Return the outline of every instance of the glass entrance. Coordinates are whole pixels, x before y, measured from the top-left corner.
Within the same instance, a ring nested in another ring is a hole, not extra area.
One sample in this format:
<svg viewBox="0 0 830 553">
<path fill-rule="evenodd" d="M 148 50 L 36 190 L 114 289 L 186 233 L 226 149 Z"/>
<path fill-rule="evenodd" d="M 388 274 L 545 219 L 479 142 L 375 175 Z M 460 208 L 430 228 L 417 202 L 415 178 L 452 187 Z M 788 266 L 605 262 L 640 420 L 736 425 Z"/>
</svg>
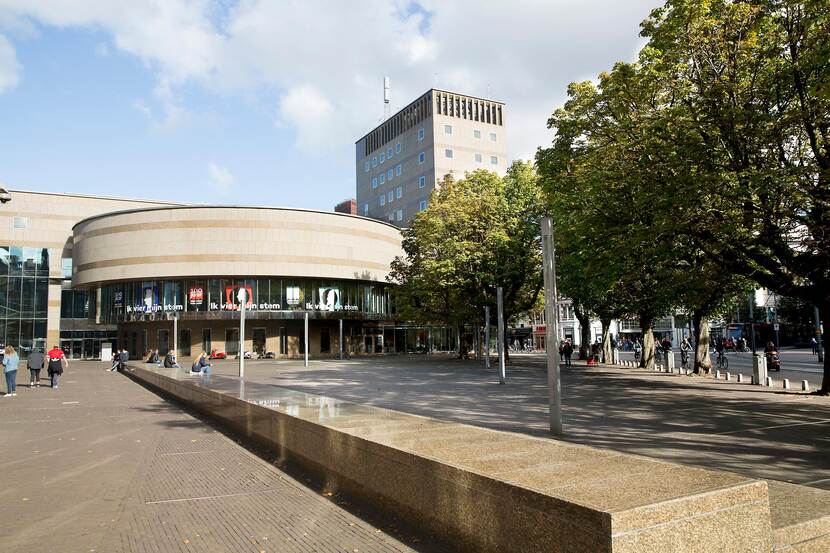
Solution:
<svg viewBox="0 0 830 553">
<path fill-rule="evenodd" d="M 191 357 L 191 333 L 190 329 L 181 329 L 180 332 L 179 343 L 178 341 L 179 354 L 184 357 Z"/>
<path fill-rule="evenodd" d="M 226 329 L 225 338 L 225 350 L 228 356 L 235 355 L 239 354 L 239 328 L 232 328 L 230 329 Z"/>
<path fill-rule="evenodd" d="M 265 328 L 254 328 L 253 331 L 252 341 L 253 343 L 253 354 L 261 356 L 265 354 L 266 348 L 266 332 Z"/>
</svg>

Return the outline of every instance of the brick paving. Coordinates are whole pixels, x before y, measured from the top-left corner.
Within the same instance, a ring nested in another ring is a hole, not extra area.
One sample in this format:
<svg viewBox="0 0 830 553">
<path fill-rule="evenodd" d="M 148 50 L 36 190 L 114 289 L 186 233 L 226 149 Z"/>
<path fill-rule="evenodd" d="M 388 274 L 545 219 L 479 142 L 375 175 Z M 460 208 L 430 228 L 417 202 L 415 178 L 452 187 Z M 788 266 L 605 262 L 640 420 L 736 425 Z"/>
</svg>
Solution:
<svg viewBox="0 0 830 553">
<path fill-rule="evenodd" d="M 328 497 L 246 449 L 205 423 L 119 374 L 106 372 L 100 363 L 72 363 L 59 389 L 19 387 L 16 398 L 0 398 L 0 528 L 0 552 L 56 552 L 156 553 L 179 552 L 367 552 L 432 552 L 447 551 L 426 540 L 422 541 L 398 530 L 392 522 L 382 521 L 375 526 L 368 517 L 338 505 L 344 498 Z"/>
</svg>

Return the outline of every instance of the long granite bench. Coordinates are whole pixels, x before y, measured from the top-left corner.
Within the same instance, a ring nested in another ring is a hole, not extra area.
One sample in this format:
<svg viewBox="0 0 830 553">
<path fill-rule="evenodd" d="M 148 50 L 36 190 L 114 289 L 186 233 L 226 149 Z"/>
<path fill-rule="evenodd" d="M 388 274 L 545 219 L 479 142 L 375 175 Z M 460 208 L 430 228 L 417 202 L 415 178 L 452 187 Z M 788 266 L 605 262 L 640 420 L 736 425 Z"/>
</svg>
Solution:
<svg viewBox="0 0 830 553">
<path fill-rule="evenodd" d="M 649 552 L 715 552 L 826 551 L 829 521 L 798 508 L 780 510 L 794 523 L 773 529 L 767 482 L 734 474 L 678 465 L 629 454 L 432 419 L 233 378 L 192 376 L 181 370 L 129 366 L 132 377 L 234 428 L 244 437 L 266 445 L 318 475 L 329 487 L 394 513 L 468 552 Z M 800 495 L 791 488 L 776 488 L 780 497 Z M 825 495 L 812 503 L 814 511 L 824 512 Z"/>
</svg>

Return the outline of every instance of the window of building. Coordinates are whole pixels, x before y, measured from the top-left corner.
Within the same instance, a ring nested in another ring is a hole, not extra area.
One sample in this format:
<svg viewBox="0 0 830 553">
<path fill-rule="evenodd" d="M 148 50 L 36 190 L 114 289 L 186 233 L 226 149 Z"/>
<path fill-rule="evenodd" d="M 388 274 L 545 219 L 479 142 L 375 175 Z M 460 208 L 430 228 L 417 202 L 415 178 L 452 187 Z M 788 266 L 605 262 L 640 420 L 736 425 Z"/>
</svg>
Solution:
<svg viewBox="0 0 830 553">
<path fill-rule="evenodd" d="M 450 159 L 453 158 L 453 150 L 451 149 L 445 149 L 445 157 Z"/>
<path fill-rule="evenodd" d="M 418 162 L 419 164 L 423 164 L 425 161 L 425 154 L 424 152 L 420 152 L 418 156 Z"/>
<path fill-rule="evenodd" d="M 388 216 L 388 221 L 390 222 L 394 222 L 394 213 L 389 213 Z"/>
<path fill-rule="evenodd" d="M 401 152 L 401 143 L 397 143 L 395 147 L 395 152 L 398 154 L 402 153 Z"/>
<path fill-rule="evenodd" d="M 453 134 L 453 130 L 452 125 L 444 125 L 444 131 L 446 135 L 451 135 Z"/>
<path fill-rule="evenodd" d="M 481 131 L 477 129 L 475 130 L 474 131 L 474 138 L 479 139 L 481 138 Z"/>
<path fill-rule="evenodd" d="M 17 216 L 13 218 L 13 228 L 16 229 L 26 229 L 27 227 L 28 219 L 25 217 L 19 217 Z"/>
<path fill-rule="evenodd" d="M 378 179 L 377 177 L 372 179 L 372 189 L 376 189 L 378 186 Z"/>
<path fill-rule="evenodd" d="M 365 172 L 369 172 L 370 170 L 370 161 L 367 160 L 364 165 Z"/>
<path fill-rule="evenodd" d="M 480 163 L 482 163 L 482 154 L 478 153 L 475 153 L 474 156 L 475 162 Z"/>
<path fill-rule="evenodd" d="M 380 184 L 386 183 L 385 182 L 385 177 L 386 177 L 385 173 L 381 173 L 379 176 L 379 180 Z"/>
<path fill-rule="evenodd" d="M 494 142 L 498 141 L 497 140 L 497 134 L 492 132 L 490 134 L 490 140 Z"/>
<path fill-rule="evenodd" d="M 369 207 L 368 203 L 365 203 L 363 207 L 364 216 L 368 216 L 369 212 Z"/>
<path fill-rule="evenodd" d="M 425 186 L 425 176 L 420 176 L 418 182 L 419 189 L 420 188 L 424 188 Z"/>
<path fill-rule="evenodd" d="M 396 217 L 397 221 L 402 221 L 403 217 L 403 210 L 400 209 L 396 211 Z"/>
<path fill-rule="evenodd" d="M 387 172 L 387 180 L 391 181 L 393 179 L 393 175 L 394 175 L 393 169 L 389 169 Z"/>
<path fill-rule="evenodd" d="M 379 164 L 380 164 L 384 163 L 385 159 L 385 155 L 382 151 L 379 155 Z"/>
<path fill-rule="evenodd" d="M 392 203 L 394 199 L 394 191 L 390 190 L 387 194 L 387 203 Z"/>
<path fill-rule="evenodd" d="M 379 159 L 376 156 L 372 158 L 371 164 L 372 168 L 376 167 L 378 163 L 377 159 Z"/>
<path fill-rule="evenodd" d="M 402 186 L 398 186 L 395 191 L 396 196 L 398 199 L 402 198 L 402 195 L 403 191 Z"/>
<path fill-rule="evenodd" d="M 490 163 L 494 165 L 498 164 L 498 157 L 496 156 L 490 156 Z"/>
<path fill-rule="evenodd" d="M 418 140 L 421 141 L 424 139 L 424 135 L 425 135 L 423 127 L 418 130 Z"/>
<path fill-rule="evenodd" d="M 402 168 L 401 164 L 398 164 L 395 169 L 395 174 L 396 176 L 400 176 L 402 172 Z"/>
<path fill-rule="evenodd" d="M 393 156 L 393 149 L 392 147 L 388 147 L 386 155 L 387 159 L 391 159 Z"/>
<path fill-rule="evenodd" d="M 426 208 L 427 210 L 427 201 L 425 200 L 421 200 L 419 204 L 419 211 L 424 211 Z"/>
<path fill-rule="evenodd" d="M 383 194 L 379 196 L 379 204 L 380 206 L 384 206 L 386 203 L 386 196 L 387 195 Z"/>
<path fill-rule="evenodd" d="M 300 303 L 300 286 L 286 286 L 285 290 L 286 292 L 286 303 L 289 305 L 296 305 Z"/>
</svg>

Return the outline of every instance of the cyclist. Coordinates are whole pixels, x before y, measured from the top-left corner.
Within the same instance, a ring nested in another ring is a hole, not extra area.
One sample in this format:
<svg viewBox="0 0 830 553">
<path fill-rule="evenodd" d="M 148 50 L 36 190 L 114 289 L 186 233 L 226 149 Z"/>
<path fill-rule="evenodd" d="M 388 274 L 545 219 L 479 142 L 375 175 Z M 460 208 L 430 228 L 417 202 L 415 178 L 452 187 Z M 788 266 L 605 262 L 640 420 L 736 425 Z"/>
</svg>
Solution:
<svg viewBox="0 0 830 553">
<path fill-rule="evenodd" d="M 639 339 L 638 339 L 634 342 L 633 347 L 635 361 L 639 361 L 642 350 L 642 344 L 641 344 Z"/>
<path fill-rule="evenodd" d="M 680 346 L 681 356 L 681 363 L 685 368 L 688 364 L 689 358 L 689 354 L 692 348 L 692 347 L 688 339 L 684 337 L 682 341 Z"/>
</svg>

